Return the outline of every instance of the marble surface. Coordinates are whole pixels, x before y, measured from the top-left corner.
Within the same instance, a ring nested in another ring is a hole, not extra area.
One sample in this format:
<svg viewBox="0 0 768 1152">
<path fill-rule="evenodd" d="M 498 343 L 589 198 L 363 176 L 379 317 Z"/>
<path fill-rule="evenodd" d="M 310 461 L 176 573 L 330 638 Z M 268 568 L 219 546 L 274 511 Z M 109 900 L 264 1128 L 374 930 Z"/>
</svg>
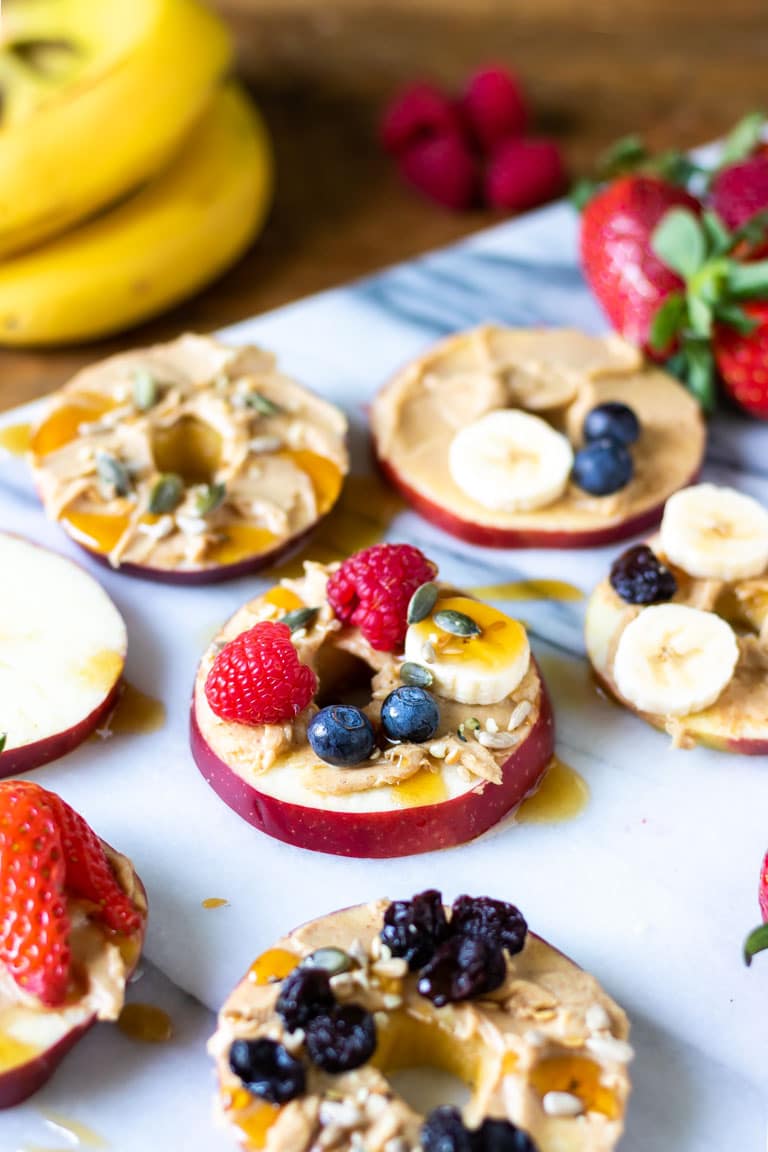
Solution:
<svg viewBox="0 0 768 1152">
<path fill-rule="evenodd" d="M 169 1148 L 154 1120 L 159 1080 L 186 1096 L 172 1111 L 190 1131 L 178 1147 L 219 1149 L 221 1142 L 203 1116 L 210 1077 L 199 1045 L 214 1010 L 257 952 L 292 925 L 331 908 L 382 895 L 403 896 L 428 885 L 493 894 L 519 903 L 532 925 L 600 978 L 634 1021 L 635 1087 L 623 1152 L 755 1150 L 765 1144 L 768 1077 L 764 1037 L 768 983 L 766 964 L 745 970 L 739 954 L 744 933 L 756 920 L 755 878 L 766 843 L 768 769 L 765 759 L 672 750 L 666 738 L 596 695 L 587 673 L 582 647 L 583 602 L 525 602 L 514 607 L 527 624 L 556 705 L 559 753 L 588 780 L 592 799 L 578 818 L 562 824 L 506 824 L 465 847 L 401 861 L 351 861 L 307 853 L 262 837 L 222 804 L 201 779 L 187 751 L 187 712 L 196 661 L 219 623 L 265 583 L 253 578 L 209 589 L 163 588 L 94 568 L 129 622 L 128 678 L 166 704 L 168 721 L 160 732 L 93 743 L 35 774 L 38 781 L 61 791 L 105 836 L 135 859 L 151 897 L 147 958 L 169 981 L 167 995 L 194 997 L 177 1003 L 183 1026 L 174 1048 L 152 1052 L 129 1068 L 130 1085 L 106 1066 L 117 1043 L 107 1028 L 94 1034 L 82 1056 L 82 1081 L 69 1069 L 49 1089 L 67 1113 L 78 1107 L 118 1150 Z M 560 204 L 352 286 L 303 301 L 229 330 L 232 340 L 261 342 L 278 353 L 287 370 L 346 407 L 351 419 L 354 471 L 369 469 L 364 407 L 375 389 L 400 363 L 446 332 L 480 322 L 574 324 L 596 332 L 605 326 L 580 277 L 575 254 L 575 221 L 570 207 Z M 442 577 L 475 587 L 528 576 L 566 579 L 587 591 L 603 574 L 615 550 L 498 552 L 461 545 L 406 511 L 389 524 L 387 538 L 414 540 L 439 562 Z M 738 484 L 768 502 L 767 429 L 732 417 L 718 419 L 712 435 L 705 476 Z M 83 558 L 40 513 L 22 460 L 0 460 L 0 526 Z M 36 1101 L 13 1116 L 0 1118 L 0 1147 L 40 1141 Z M 229 906 L 204 911 L 207 897 L 226 897 Z"/>
</svg>

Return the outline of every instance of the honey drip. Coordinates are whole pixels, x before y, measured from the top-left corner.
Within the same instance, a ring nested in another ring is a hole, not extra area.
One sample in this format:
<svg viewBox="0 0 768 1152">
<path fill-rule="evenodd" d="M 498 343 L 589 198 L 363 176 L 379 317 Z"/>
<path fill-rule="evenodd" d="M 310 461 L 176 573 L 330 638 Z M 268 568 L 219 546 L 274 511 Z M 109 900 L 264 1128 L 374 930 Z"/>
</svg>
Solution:
<svg viewBox="0 0 768 1152">
<path fill-rule="evenodd" d="M 584 592 L 573 584 L 564 581 L 543 579 L 529 579 L 518 581 L 471 588 L 471 593 L 481 599 L 514 601 L 539 600 L 562 601 L 578 601 L 584 598 Z"/>
<path fill-rule="evenodd" d="M 30 449 L 32 433 L 31 424 L 19 424 L 0 428 L 0 447 L 12 455 L 22 456 Z"/>
<path fill-rule="evenodd" d="M 119 701 L 109 720 L 108 729 L 113 734 L 138 734 L 154 732 L 163 727 L 166 717 L 166 711 L 163 703 L 140 690 L 128 682 L 124 682 Z"/>
<path fill-rule="evenodd" d="M 38 456 L 44 456 L 69 443 L 77 437 L 80 426 L 97 420 L 115 406 L 115 401 L 102 395 L 82 393 L 77 398 L 54 409 L 32 434 L 30 445 L 32 451 Z"/>
<path fill-rule="evenodd" d="M 28 1061 L 39 1055 L 39 1049 L 6 1033 L 0 1033 L 0 1075 L 4 1072 Z"/>
<path fill-rule="evenodd" d="M 413 807 L 439 803 L 447 799 L 447 789 L 441 773 L 422 768 L 411 777 L 392 787 L 391 792 L 394 800 L 405 807 Z"/>
<path fill-rule="evenodd" d="M 543 1059 L 530 1070 L 530 1082 L 535 1091 L 542 1097 L 551 1091 L 564 1092 L 577 1096 L 582 1102 L 586 1111 L 598 1112 L 611 1119 L 616 1119 L 620 1113 L 615 1094 L 600 1082 L 604 1071 L 598 1063 L 587 1058 L 576 1056 L 560 1056 Z"/>
<path fill-rule="evenodd" d="M 518 823 L 556 823 L 575 818 L 587 805 L 589 798 L 589 786 L 582 776 L 574 769 L 555 756 L 551 761 L 537 791 L 525 800 L 516 811 L 515 818 Z"/>
<path fill-rule="evenodd" d="M 297 955 L 285 949 L 276 948 L 267 950 L 254 961 L 248 972 L 248 980 L 257 986 L 262 986 L 283 979 L 288 975 L 298 966 L 300 959 Z"/>
<path fill-rule="evenodd" d="M 140 1003 L 132 1003 L 124 1006 L 117 1022 L 118 1026 L 123 1033 L 134 1040 L 147 1043 L 161 1043 L 169 1041 L 173 1034 L 173 1025 L 170 1016 L 163 1010 L 153 1005 Z"/>
<path fill-rule="evenodd" d="M 202 908 L 207 910 L 220 908 L 229 906 L 229 901 L 224 898 L 215 897 L 211 897 L 203 900 L 201 904 Z"/>
<path fill-rule="evenodd" d="M 52 1111 L 43 1111 L 41 1114 L 47 1125 L 64 1136 L 72 1143 L 79 1147 L 97 1149 L 107 1149 L 109 1145 L 107 1141 L 92 1129 L 79 1122 Z"/>
</svg>

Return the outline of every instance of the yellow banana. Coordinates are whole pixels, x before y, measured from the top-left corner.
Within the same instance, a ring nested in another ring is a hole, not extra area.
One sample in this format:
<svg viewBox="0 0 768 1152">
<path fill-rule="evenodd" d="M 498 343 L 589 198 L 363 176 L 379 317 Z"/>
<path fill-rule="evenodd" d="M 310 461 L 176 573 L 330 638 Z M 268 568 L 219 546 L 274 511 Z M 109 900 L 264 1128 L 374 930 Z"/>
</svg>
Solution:
<svg viewBox="0 0 768 1152">
<path fill-rule="evenodd" d="M 119 331 L 160 312 L 196 291 L 230 264 L 247 246 L 265 217 L 271 191 L 271 157 L 265 129 L 249 98 L 239 86 L 229 82 L 218 91 L 202 120 L 169 167 L 128 199 L 59 238 L 0 264 L 0 344 L 37 345 L 82 341 Z"/>
<path fill-rule="evenodd" d="M 56 234 L 139 185 L 163 166 L 202 113 L 231 59 L 231 42 L 222 22 L 195 0 L 12 0 L 4 0 L 0 17 L 0 258 Z"/>
</svg>

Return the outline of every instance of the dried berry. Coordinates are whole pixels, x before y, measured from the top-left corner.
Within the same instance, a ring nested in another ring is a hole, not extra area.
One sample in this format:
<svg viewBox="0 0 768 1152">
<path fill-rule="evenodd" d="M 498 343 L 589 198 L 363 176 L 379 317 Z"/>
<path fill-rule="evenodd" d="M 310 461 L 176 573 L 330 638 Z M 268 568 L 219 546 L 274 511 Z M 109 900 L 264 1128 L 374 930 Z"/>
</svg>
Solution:
<svg viewBox="0 0 768 1152">
<path fill-rule="evenodd" d="M 647 545 L 639 545 L 630 548 L 616 559 L 610 569 L 610 584 L 619 596 L 628 603 L 646 605 L 670 600 L 677 592 L 677 582 L 672 572 L 664 565 Z"/>
<path fill-rule="evenodd" d="M 448 927 L 443 906 L 441 893 L 435 890 L 428 890 L 415 896 L 409 901 L 393 901 L 385 911 L 381 939 L 389 948 L 394 956 L 405 958 L 411 971 L 415 971 L 430 960 L 439 944 L 448 937 Z"/>
<path fill-rule="evenodd" d="M 508 1121 L 501 1119 L 486 1119 L 474 1135 L 475 1141 L 473 1147 L 473 1152 L 537 1152 L 536 1146 L 528 1134 Z"/>
<path fill-rule="evenodd" d="M 238 1039 L 230 1046 L 229 1058 L 230 1067 L 252 1094 L 273 1104 L 283 1104 L 301 1095 L 305 1091 L 306 1075 L 303 1066 L 291 1056 L 285 1047 L 271 1039 L 263 1038 L 254 1040 Z"/>
<path fill-rule="evenodd" d="M 461 894 L 453 904 L 450 925 L 452 935 L 457 935 L 473 937 L 498 948 L 505 948 L 511 956 L 520 952 L 524 946 L 527 932 L 527 925 L 525 919 L 516 907 L 508 903 L 486 897 L 472 897 Z"/>
<path fill-rule="evenodd" d="M 327 1013 L 335 1007 L 335 1001 L 328 972 L 318 967 L 299 967 L 289 974 L 283 982 L 275 1009 L 289 1031 L 304 1027 L 315 1016 Z"/>
<path fill-rule="evenodd" d="M 506 976 L 506 963 L 503 951 L 499 946 L 471 937 L 455 936 L 442 943 L 430 961 L 421 969 L 417 986 L 419 993 L 430 1000 L 436 1007 L 486 994 L 501 986 Z"/>
<path fill-rule="evenodd" d="M 308 1053 L 313 1063 L 326 1072 L 334 1074 L 350 1071 L 366 1063 L 374 1053 L 376 1046 L 376 1029 L 372 1014 L 358 1005 L 347 1004 L 335 1008 L 326 1014 L 318 1015 L 309 1021 L 306 1028 L 306 1044 Z"/>
<path fill-rule="evenodd" d="M 420 1141 L 423 1152 L 476 1152 L 472 1133 L 465 1127 L 460 1113 L 455 1107 L 443 1106 L 432 1111 L 423 1124 L 420 1136 Z"/>
</svg>

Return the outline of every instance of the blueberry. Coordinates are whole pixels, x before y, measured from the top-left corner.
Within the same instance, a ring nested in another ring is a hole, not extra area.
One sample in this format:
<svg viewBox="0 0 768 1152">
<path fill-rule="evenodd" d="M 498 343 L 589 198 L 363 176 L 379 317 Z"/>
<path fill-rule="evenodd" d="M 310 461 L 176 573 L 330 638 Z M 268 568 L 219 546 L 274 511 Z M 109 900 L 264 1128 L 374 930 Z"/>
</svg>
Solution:
<svg viewBox="0 0 768 1152">
<path fill-rule="evenodd" d="M 308 739 L 315 754 L 325 762 L 342 767 L 352 766 L 368 759 L 375 745 L 375 734 L 370 721 L 360 709 L 345 705 L 333 705 L 321 709 L 313 718 L 308 728 Z"/>
<path fill-rule="evenodd" d="M 640 424 L 634 411 L 625 404 L 618 402 L 606 402 L 595 407 L 587 414 L 583 428 L 583 436 L 587 443 L 606 438 L 627 446 L 636 442 L 640 434 Z"/>
<path fill-rule="evenodd" d="M 376 1046 L 376 1030 L 373 1014 L 355 1003 L 336 1007 L 328 1013 L 313 1017 L 306 1026 L 306 1041 L 307 1051 L 313 1063 L 324 1071 L 333 1074 L 350 1071 L 366 1063 L 374 1053 Z"/>
<path fill-rule="evenodd" d="M 632 458 L 626 446 L 608 438 L 602 438 L 588 444 L 575 454 L 573 469 L 573 480 L 576 485 L 592 495 L 601 496 L 612 494 L 624 488 L 632 478 L 633 472 Z"/>
<path fill-rule="evenodd" d="M 254 1040 L 238 1039 L 232 1043 L 229 1053 L 229 1064 L 232 1071 L 254 1095 L 273 1104 L 283 1104 L 303 1094 L 306 1084 L 306 1074 L 303 1066 L 291 1056 L 285 1047 L 271 1039 L 263 1038 Z"/>
<path fill-rule="evenodd" d="M 383 702 L 381 713 L 381 722 L 384 733 L 390 740 L 403 742 L 422 743 L 432 738 L 438 729 L 440 718 L 439 708 L 433 696 L 422 688 L 413 686 L 402 686 L 390 693 Z"/>
<path fill-rule="evenodd" d="M 677 582 L 671 570 L 664 565 L 647 545 L 638 545 L 630 548 L 620 555 L 613 563 L 610 570 L 610 583 L 614 590 L 622 599 L 631 604 L 646 605 L 670 600 L 677 592 Z"/>
</svg>

